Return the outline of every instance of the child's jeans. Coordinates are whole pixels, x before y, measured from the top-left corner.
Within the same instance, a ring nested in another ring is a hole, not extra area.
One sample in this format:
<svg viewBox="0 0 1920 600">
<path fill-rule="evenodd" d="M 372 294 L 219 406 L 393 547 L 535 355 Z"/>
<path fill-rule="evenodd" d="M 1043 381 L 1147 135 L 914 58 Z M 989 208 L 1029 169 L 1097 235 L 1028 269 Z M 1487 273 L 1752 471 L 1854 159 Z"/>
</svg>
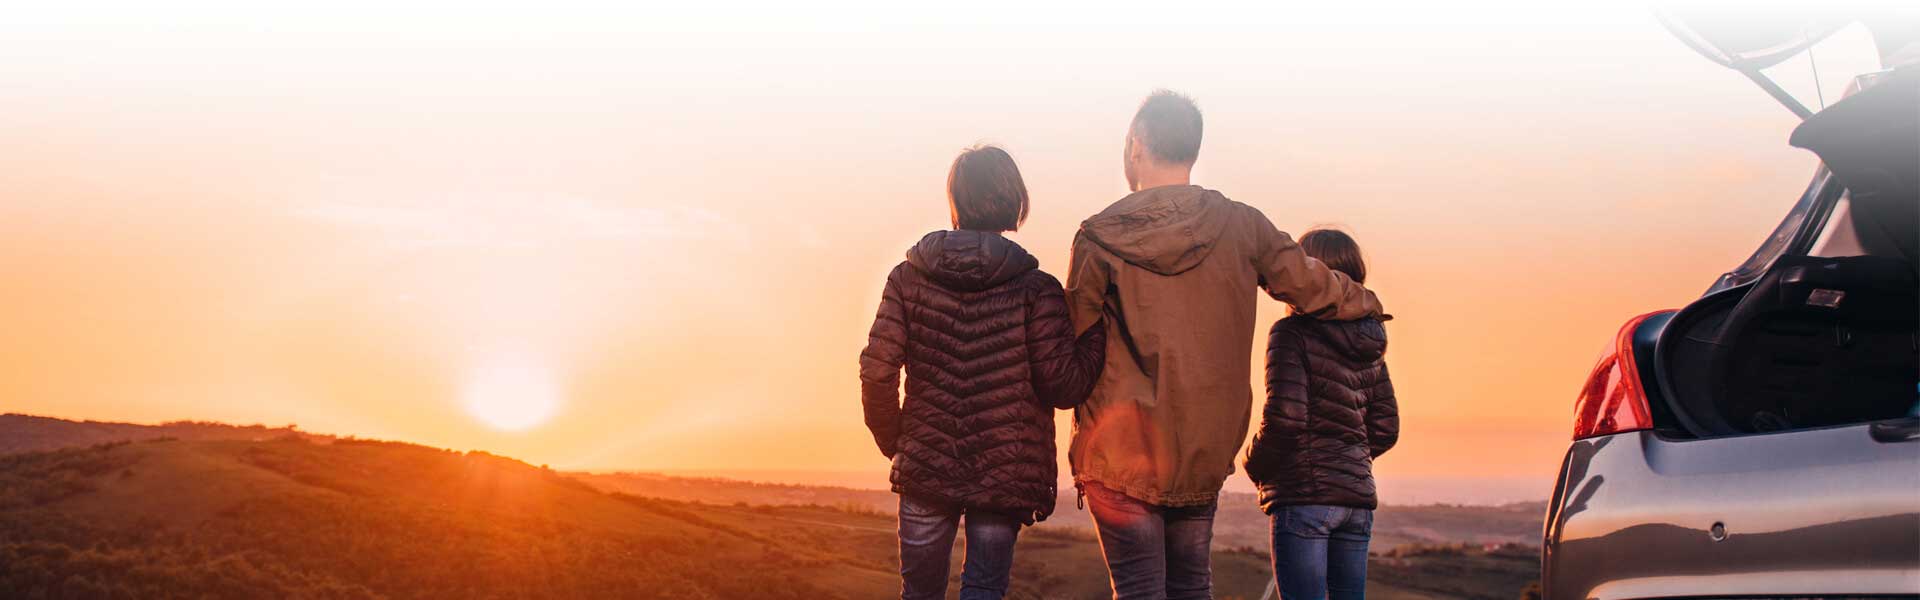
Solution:
<svg viewBox="0 0 1920 600">
<path fill-rule="evenodd" d="M 1009 584 L 1014 548 L 1021 522 L 1013 517 L 982 511 L 968 511 L 959 507 L 902 494 L 899 511 L 899 529 L 903 600 L 944 600 L 949 577 L 951 553 L 958 528 L 964 516 L 966 534 L 964 561 L 959 598 L 963 600 L 1000 600 L 1005 594 Z"/>
<path fill-rule="evenodd" d="M 1363 600 L 1373 510 L 1334 506 L 1304 505 L 1281 507 L 1271 517 L 1274 571 L 1281 597 L 1287 600 Z"/>
</svg>

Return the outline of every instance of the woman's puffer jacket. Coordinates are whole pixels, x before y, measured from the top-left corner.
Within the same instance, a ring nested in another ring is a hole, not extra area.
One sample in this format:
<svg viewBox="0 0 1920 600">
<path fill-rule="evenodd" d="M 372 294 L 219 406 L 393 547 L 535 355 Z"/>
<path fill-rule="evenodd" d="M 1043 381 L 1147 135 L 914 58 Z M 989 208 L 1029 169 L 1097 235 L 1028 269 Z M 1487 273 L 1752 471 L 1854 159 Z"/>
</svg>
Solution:
<svg viewBox="0 0 1920 600">
<path fill-rule="evenodd" d="M 997 234 L 962 230 L 935 232 L 920 240 L 888 277 L 879 310 L 860 360 L 865 420 L 883 454 L 893 459 L 891 478 L 894 491 L 1010 515 L 1032 522 L 1045 519 L 1054 509 L 1057 481 L 1054 408 L 1070 408 L 1082 402 L 1097 380 L 1104 361 L 1105 325 L 1098 323 L 1076 339 L 1060 282 L 1038 269 L 1038 261 L 1018 245 Z M 900 372 L 906 370 L 906 399 L 899 402 Z"/>
<path fill-rule="evenodd" d="M 1245 463 L 1245 471 L 1258 487 L 1262 508 L 1270 513 L 1281 506 L 1328 505 L 1371 509 L 1378 507 L 1370 462 L 1396 444 L 1399 427 L 1396 400 L 1383 357 L 1386 347 L 1385 332 L 1380 320 L 1322 321 L 1295 315 L 1278 321 L 1270 331 L 1266 372 L 1267 403 Z"/>
</svg>

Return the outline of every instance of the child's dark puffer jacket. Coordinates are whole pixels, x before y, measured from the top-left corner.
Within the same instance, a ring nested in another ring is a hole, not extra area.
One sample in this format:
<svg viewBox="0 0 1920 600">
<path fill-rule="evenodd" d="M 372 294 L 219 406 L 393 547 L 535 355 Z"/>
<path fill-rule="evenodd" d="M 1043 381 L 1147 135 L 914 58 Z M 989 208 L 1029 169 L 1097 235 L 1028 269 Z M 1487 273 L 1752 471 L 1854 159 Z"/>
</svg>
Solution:
<svg viewBox="0 0 1920 600">
<path fill-rule="evenodd" d="M 1321 321 L 1298 315 L 1278 321 L 1270 331 L 1266 372 L 1267 402 L 1244 468 L 1258 487 L 1262 508 L 1270 513 L 1281 506 L 1326 505 L 1373 509 L 1378 507 L 1370 461 L 1388 451 L 1397 441 L 1399 426 L 1396 400 L 1383 357 L 1386 347 L 1385 331 L 1379 320 Z"/>
</svg>

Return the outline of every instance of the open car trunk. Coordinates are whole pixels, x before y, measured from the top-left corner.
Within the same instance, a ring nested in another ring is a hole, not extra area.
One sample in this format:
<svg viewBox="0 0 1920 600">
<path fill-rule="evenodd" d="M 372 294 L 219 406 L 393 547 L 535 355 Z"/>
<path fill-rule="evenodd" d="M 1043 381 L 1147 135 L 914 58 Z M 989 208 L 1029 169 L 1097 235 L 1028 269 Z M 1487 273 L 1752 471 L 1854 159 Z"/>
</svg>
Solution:
<svg viewBox="0 0 1920 600">
<path fill-rule="evenodd" d="M 1819 177 L 1794 215 L 1805 222 L 1782 224 L 1792 235 L 1758 272 L 1734 285 L 1717 288 L 1673 317 L 1657 342 L 1655 364 L 1660 388 L 1675 420 L 1669 432 L 1700 437 L 1774 432 L 1915 416 L 1920 405 L 1920 343 L 1914 331 L 1920 316 L 1920 262 L 1915 255 L 1920 226 L 1920 65 L 1883 73 L 1872 86 L 1807 119 L 1793 134 L 1791 143 L 1819 154 L 1832 177 Z M 1822 255 L 1812 242 L 1838 227 L 1851 237 L 1850 255 Z M 1835 204 L 1845 203 L 1844 219 L 1835 218 Z"/>
<path fill-rule="evenodd" d="M 1920 5 L 1902 7 L 1893 3 L 1852 0 L 1786 5 L 1718 5 L 1691 3 L 1670 3 L 1655 10 L 1662 24 L 1679 40 L 1712 61 L 1744 75 L 1803 120 L 1815 113 L 1762 71 L 1801 54 L 1848 25 L 1859 21 L 1872 33 L 1882 68 L 1895 68 L 1920 62 Z"/>
</svg>

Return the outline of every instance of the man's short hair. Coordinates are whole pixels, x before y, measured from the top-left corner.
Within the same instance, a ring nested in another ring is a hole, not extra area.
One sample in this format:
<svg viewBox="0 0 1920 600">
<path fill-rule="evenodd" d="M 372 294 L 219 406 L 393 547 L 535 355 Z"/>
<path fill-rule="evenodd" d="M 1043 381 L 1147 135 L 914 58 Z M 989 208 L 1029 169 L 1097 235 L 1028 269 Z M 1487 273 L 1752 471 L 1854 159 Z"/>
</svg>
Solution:
<svg viewBox="0 0 1920 600">
<path fill-rule="evenodd" d="M 1196 163 L 1202 139 L 1203 121 L 1199 109 L 1191 98 L 1171 90 L 1161 89 L 1153 92 L 1144 100 L 1133 119 L 1130 132 L 1157 161 L 1173 164 L 1189 165 Z"/>
<path fill-rule="evenodd" d="M 1018 167 L 1006 151 L 996 146 L 982 145 L 964 150 L 953 162 L 948 179 L 948 188 L 952 221 L 955 229 L 1000 232 L 1017 230 L 1027 217 L 1029 210 L 1029 196 Z"/>
</svg>

